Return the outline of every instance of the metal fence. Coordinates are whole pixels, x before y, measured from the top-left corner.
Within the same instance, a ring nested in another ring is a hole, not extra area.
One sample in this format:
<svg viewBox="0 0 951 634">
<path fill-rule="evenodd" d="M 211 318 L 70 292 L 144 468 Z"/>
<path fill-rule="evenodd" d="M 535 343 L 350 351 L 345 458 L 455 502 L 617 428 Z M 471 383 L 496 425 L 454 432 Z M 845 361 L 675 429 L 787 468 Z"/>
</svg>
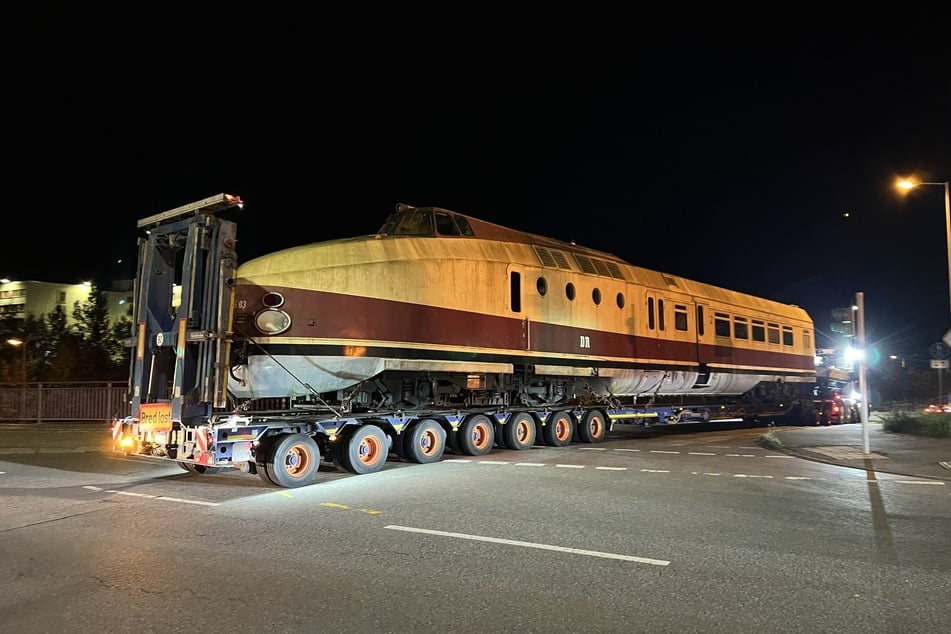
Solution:
<svg viewBox="0 0 951 634">
<path fill-rule="evenodd" d="M 0 384 L 0 422 L 25 421 L 39 422 L 50 421 L 108 421 L 128 414 L 128 386 L 126 382 L 43 382 L 20 384 Z"/>
</svg>

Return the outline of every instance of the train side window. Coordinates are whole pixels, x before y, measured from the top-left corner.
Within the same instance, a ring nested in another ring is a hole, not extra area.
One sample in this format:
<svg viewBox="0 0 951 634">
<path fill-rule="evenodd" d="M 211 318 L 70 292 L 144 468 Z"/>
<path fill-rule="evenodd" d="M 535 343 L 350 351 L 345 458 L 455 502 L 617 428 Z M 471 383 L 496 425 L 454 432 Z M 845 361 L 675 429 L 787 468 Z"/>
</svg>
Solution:
<svg viewBox="0 0 951 634">
<path fill-rule="evenodd" d="M 674 325 L 676 330 L 681 331 L 688 331 L 688 318 L 687 307 L 684 305 L 674 304 Z"/>
<path fill-rule="evenodd" d="M 697 306 L 697 327 L 698 335 L 702 337 L 705 331 L 704 322 L 704 313 L 703 306 Z"/>
<path fill-rule="evenodd" d="M 734 338 L 745 340 L 749 339 L 749 324 L 746 317 L 734 316 Z"/>
<path fill-rule="evenodd" d="M 510 278 L 511 308 L 513 312 L 521 312 L 521 274 L 515 271 L 511 271 Z"/>
<path fill-rule="evenodd" d="M 767 324 L 768 343 L 778 345 L 780 341 L 779 325 L 774 323 Z"/>
<path fill-rule="evenodd" d="M 766 342 L 766 337 L 765 324 L 760 320 L 752 320 L 752 337 L 753 341 L 760 342 Z"/>
<path fill-rule="evenodd" d="M 811 340 L 811 332 L 807 330 L 803 330 L 803 347 L 808 350 L 812 349 Z"/>
<path fill-rule="evenodd" d="M 451 215 L 447 213 L 437 211 L 435 214 L 437 233 L 441 235 L 459 235 L 459 230 L 456 226 Z"/>
<path fill-rule="evenodd" d="M 602 298 L 601 292 L 599 288 L 594 288 L 592 292 L 592 299 L 595 305 L 600 305 Z"/>
<path fill-rule="evenodd" d="M 715 313 L 714 317 L 715 335 L 719 337 L 730 337 L 731 332 L 729 315 L 722 313 Z"/>
<path fill-rule="evenodd" d="M 536 289 L 539 295 L 543 297 L 547 294 L 548 289 L 547 288 L 547 280 L 543 277 L 539 277 L 536 281 Z"/>
<path fill-rule="evenodd" d="M 658 328 L 661 332 L 665 330 L 665 304 L 663 299 L 659 299 L 657 303 L 658 307 L 657 314 L 658 312 Z"/>
<path fill-rule="evenodd" d="M 655 316 L 654 299 L 650 296 L 648 299 L 648 327 L 651 331 L 655 329 Z"/>
<path fill-rule="evenodd" d="M 788 346 L 794 346 L 794 340 L 792 327 L 788 326 L 782 326 L 782 335 L 783 345 Z"/>
<path fill-rule="evenodd" d="M 623 294 L 624 293 L 619 292 L 616 297 L 616 299 L 617 305 L 619 309 L 623 309 L 625 305 L 625 298 Z"/>
<path fill-rule="evenodd" d="M 565 290 L 566 296 L 569 300 L 574 301 L 576 294 L 576 290 L 574 284 L 569 281 L 566 285 Z"/>
</svg>

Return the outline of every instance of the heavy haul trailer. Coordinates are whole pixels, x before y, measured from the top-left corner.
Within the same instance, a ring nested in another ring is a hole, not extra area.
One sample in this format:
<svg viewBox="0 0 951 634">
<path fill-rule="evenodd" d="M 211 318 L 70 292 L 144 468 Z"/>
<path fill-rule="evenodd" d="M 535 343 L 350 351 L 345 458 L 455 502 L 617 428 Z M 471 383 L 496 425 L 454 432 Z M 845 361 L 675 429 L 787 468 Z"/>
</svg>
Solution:
<svg viewBox="0 0 951 634">
<path fill-rule="evenodd" d="M 311 483 L 322 457 L 355 474 L 380 470 L 391 451 L 408 462 L 425 463 L 440 460 L 447 443 L 446 425 L 461 431 L 451 443 L 457 451 L 479 456 L 492 450 L 497 429 L 514 445 L 531 446 L 535 439 L 535 422 L 539 420 L 550 445 L 571 443 L 575 423 L 566 412 L 520 411 L 469 412 L 422 409 L 407 411 L 393 409 L 347 415 L 333 408 L 247 412 L 232 403 L 227 391 L 232 320 L 234 277 L 237 268 L 236 223 L 216 215 L 244 204 L 238 196 L 221 194 L 139 220 L 138 227 L 148 233 L 140 239 L 134 303 L 135 316 L 129 386 L 130 415 L 115 420 L 111 428 L 116 452 L 176 462 L 190 472 L 202 474 L 231 468 L 260 476 L 265 482 L 286 488 Z M 573 415 L 586 420 L 582 437 L 594 442 L 603 438 L 608 422 L 597 412 L 577 411 Z"/>
<path fill-rule="evenodd" d="M 400 281 L 407 279 L 405 248 L 415 253 L 444 245 L 454 253 L 466 250 L 466 239 L 480 251 L 457 266 L 463 271 L 494 257 L 485 245 L 504 248 L 505 258 L 523 258 L 515 248 L 532 248 L 564 269 L 567 259 L 552 248 L 569 246 L 435 209 L 397 208 L 406 216 L 431 214 L 435 222 L 471 223 L 448 239 L 434 231 L 426 237 L 386 233 L 390 220 L 377 235 L 325 243 L 334 255 L 324 262 L 320 253 L 305 252 L 285 285 L 270 286 L 258 304 L 248 295 L 259 288 L 254 279 L 237 279 L 236 223 L 223 216 L 244 203 L 236 196 L 221 194 L 139 220 L 139 250 L 130 345 L 129 412 L 113 422 L 114 448 L 122 453 L 175 462 L 194 474 L 233 469 L 257 475 L 268 484 L 291 488 L 311 483 L 322 459 L 356 475 L 379 471 L 391 454 L 414 464 L 439 461 L 445 450 L 478 457 L 496 446 L 525 451 L 537 443 L 557 447 L 574 442 L 600 443 L 614 423 L 657 424 L 735 420 L 757 415 L 755 409 L 627 405 L 610 393 L 610 386 L 673 385 L 684 392 L 691 387 L 737 391 L 754 379 L 710 371 L 676 372 L 648 364 L 589 368 L 598 356 L 537 356 L 539 320 L 498 318 L 471 309 L 463 314 L 485 320 L 517 345 L 501 352 L 526 355 L 521 365 L 500 363 L 498 351 L 478 359 L 470 343 L 484 332 L 438 332 L 445 323 L 459 324 L 459 312 L 416 299 L 416 303 L 377 297 L 390 291 L 381 287 L 351 293 L 351 286 L 376 283 L 378 275 L 340 273 L 340 249 L 348 250 L 362 267 L 385 249 Z M 458 337 L 455 347 L 442 343 L 424 350 L 409 338 L 401 339 L 398 359 L 391 339 L 368 348 L 369 334 L 350 334 L 369 323 L 392 330 L 394 318 L 408 331 L 422 321 L 434 337 Z M 574 257 L 590 266 L 590 255 L 600 256 L 597 281 L 640 275 L 640 270 L 588 249 Z M 801 385 L 808 377 L 799 351 L 787 368 L 776 360 L 747 372 L 758 380 L 782 370 Z M 305 294 L 316 272 L 337 282 L 343 292 L 324 292 L 316 300 Z M 589 328 L 572 341 L 588 348 L 604 334 Z M 294 334 L 299 327 L 307 334 L 337 325 L 342 329 L 318 340 Z M 283 310 L 296 300 L 297 310 L 326 312 L 294 320 Z M 446 393 L 447 375 L 470 396 L 454 403 L 457 393 Z M 262 279 L 281 267 L 260 264 L 250 269 Z M 427 282 L 399 292 L 419 298 L 433 275 L 426 273 Z M 335 394 L 311 387 L 340 379 Z M 770 304 L 777 311 L 798 319 L 798 309 Z M 632 293 L 646 286 L 628 281 L 624 287 Z M 429 260 L 454 266 L 430 250 Z M 393 315 L 379 315 L 395 304 L 400 310 Z M 445 301 L 472 301 L 471 295 Z M 414 398 L 391 398 L 402 391 Z M 492 289 L 479 289 L 478 301 Z M 517 348 L 520 329 L 526 338 Z M 592 383 L 601 387 L 585 394 Z"/>
</svg>

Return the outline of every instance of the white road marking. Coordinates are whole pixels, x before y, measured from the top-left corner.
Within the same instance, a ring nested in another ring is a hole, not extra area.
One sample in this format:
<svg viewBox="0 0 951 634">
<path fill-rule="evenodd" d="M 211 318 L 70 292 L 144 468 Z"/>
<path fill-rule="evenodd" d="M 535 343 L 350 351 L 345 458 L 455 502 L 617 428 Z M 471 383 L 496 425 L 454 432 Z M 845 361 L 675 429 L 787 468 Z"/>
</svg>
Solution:
<svg viewBox="0 0 951 634">
<path fill-rule="evenodd" d="M 488 460 L 480 460 L 479 463 L 482 464 L 490 464 L 503 465 L 512 464 L 508 461 Z"/>
<path fill-rule="evenodd" d="M 639 471 L 649 473 L 670 473 L 670 471 L 668 470 L 646 469 L 642 469 Z"/>
<path fill-rule="evenodd" d="M 697 455 L 712 456 L 716 456 L 717 454 L 709 452 L 688 452 L 688 455 Z"/>
<path fill-rule="evenodd" d="M 516 467 L 517 466 L 539 467 L 548 466 L 544 463 L 514 463 Z"/>
<path fill-rule="evenodd" d="M 604 558 L 661 566 L 669 566 L 670 561 L 603 552 L 557 546 L 553 545 L 474 535 L 394 525 L 386 525 L 386 529 L 462 539 L 517 546 Z"/>
<path fill-rule="evenodd" d="M 768 475 L 760 475 L 738 474 L 734 474 L 734 478 L 754 478 L 773 479 L 774 476 Z"/>
<path fill-rule="evenodd" d="M 792 459 L 797 457 L 795 456 L 783 454 L 768 454 L 763 457 L 768 458 L 766 459 L 777 458 Z"/>
<path fill-rule="evenodd" d="M 602 470 L 621 471 L 625 471 L 628 469 L 625 467 L 609 467 L 599 466 L 594 468 L 597 470 Z"/>
<path fill-rule="evenodd" d="M 557 464 L 554 466 L 562 468 L 581 469 L 585 468 L 585 466 L 584 465 L 562 464 Z"/>
<path fill-rule="evenodd" d="M 599 447 L 581 447 L 580 450 L 585 451 L 607 451 L 607 448 Z"/>
<path fill-rule="evenodd" d="M 90 485 L 81 487 L 88 490 L 132 497 L 137 497 L 156 500 L 173 502 L 187 504 L 209 506 L 218 506 L 220 503 L 209 502 L 196 500 L 192 500 L 163 496 L 139 493 L 135 492 L 106 489 Z"/>
<path fill-rule="evenodd" d="M 893 482 L 900 484 L 913 484 L 930 485 L 934 485 L 945 486 L 947 483 L 943 481 L 919 480 L 896 480 Z"/>
<path fill-rule="evenodd" d="M 682 453 L 678 451 L 658 450 L 650 450 L 650 453 L 667 454 L 674 454 L 676 455 Z"/>
<path fill-rule="evenodd" d="M 611 450 L 613 451 L 626 452 L 631 452 L 638 453 L 642 450 L 637 449 L 617 448 Z"/>
</svg>

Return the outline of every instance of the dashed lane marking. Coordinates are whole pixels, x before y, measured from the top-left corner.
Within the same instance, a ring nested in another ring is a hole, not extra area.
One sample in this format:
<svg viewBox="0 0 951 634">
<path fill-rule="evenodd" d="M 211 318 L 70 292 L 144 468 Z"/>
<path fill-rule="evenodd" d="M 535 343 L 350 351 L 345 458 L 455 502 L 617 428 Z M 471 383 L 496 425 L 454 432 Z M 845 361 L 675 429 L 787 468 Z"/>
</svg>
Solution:
<svg viewBox="0 0 951 634">
<path fill-rule="evenodd" d="M 545 550 L 610 559 L 660 566 L 669 566 L 670 561 L 605 552 L 565 547 L 547 544 L 521 541 L 491 537 L 410 527 L 395 525 L 386 525 L 385 529 L 462 539 Z"/>
<path fill-rule="evenodd" d="M 925 485 L 934 485 L 945 486 L 947 483 L 943 481 L 921 480 L 895 480 L 894 482 L 898 484 Z"/>
<path fill-rule="evenodd" d="M 219 503 L 196 500 L 191 500 L 165 496 L 146 494 L 128 491 L 123 491 L 103 488 L 90 485 L 81 487 L 88 490 L 131 497 L 136 497 L 160 501 L 215 507 L 219 505 Z"/>
<path fill-rule="evenodd" d="M 445 462 L 454 462 L 476 464 L 506 465 L 532 467 L 538 467 L 553 466 L 557 468 L 572 469 L 585 469 L 590 465 L 566 464 L 561 463 L 552 465 L 545 463 L 515 463 L 503 461 L 457 459 L 450 459 Z M 782 476 L 751 474 L 740 474 L 732 474 L 730 477 L 741 479 L 782 479 L 790 481 L 826 481 L 828 478 L 819 478 L 800 476 Z M 888 480 L 897 484 L 922 484 L 944 486 L 948 483 L 943 481 L 922 479 L 924 480 Z M 625 467 L 616 467 L 592 466 L 592 470 L 611 471 L 627 471 L 632 469 Z M 656 469 L 639 469 L 640 473 L 672 473 L 672 470 Z M 694 471 L 690 474 L 716 477 L 725 475 L 719 472 L 698 472 Z M 730 457 L 757 457 L 753 455 L 734 454 Z M 764 457 L 773 457 L 792 458 L 795 456 L 772 456 L 768 455 Z M 714 454 L 700 453 L 690 455 L 720 455 Z M 679 452 L 653 452 L 657 453 L 681 453 Z M 872 482 L 879 483 L 874 480 L 868 480 Z"/>
</svg>

